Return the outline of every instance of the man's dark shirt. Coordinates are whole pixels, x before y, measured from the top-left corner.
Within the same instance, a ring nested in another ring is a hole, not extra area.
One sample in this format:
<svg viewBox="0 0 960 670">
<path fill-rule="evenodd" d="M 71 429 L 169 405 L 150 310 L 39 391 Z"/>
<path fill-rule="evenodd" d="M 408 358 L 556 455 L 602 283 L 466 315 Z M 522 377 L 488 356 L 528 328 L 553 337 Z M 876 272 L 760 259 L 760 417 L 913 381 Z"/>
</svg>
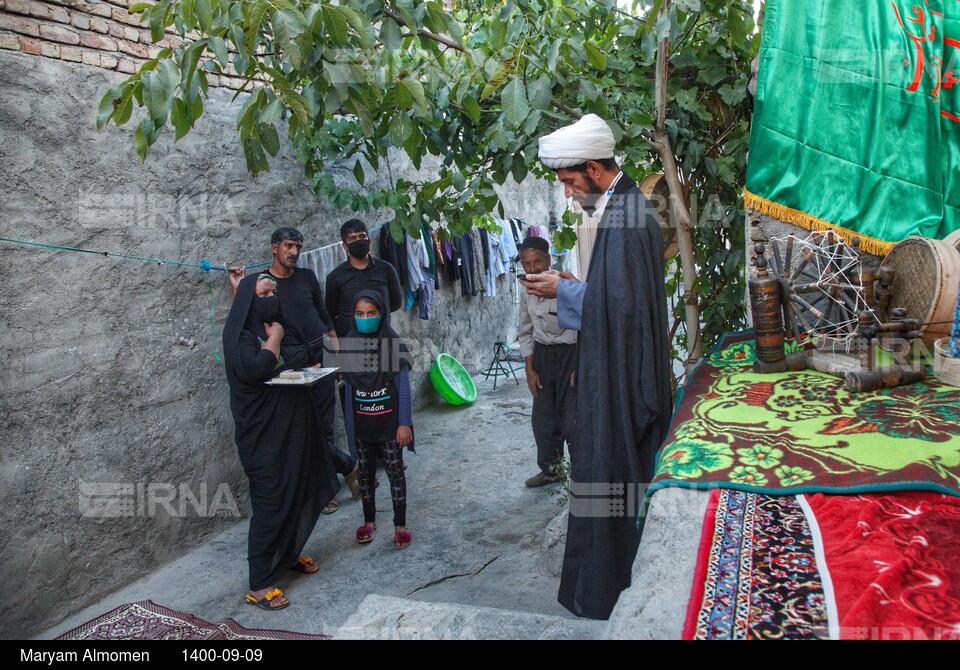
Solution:
<svg viewBox="0 0 960 670">
<path fill-rule="evenodd" d="M 328 274 L 326 281 L 326 309 L 334 318 L 334 324 L 338 337 L 344 337 L 350 331 L 354 313 L 354 295 L 363 290 L 377 290 L 382 297 L 384 304 L 389 304 L 391 313 L 403 307 L 403 297 L 396 269 L 387 261 L 369 256 L 370 264 L 363 270 L 354 268 L 348 260 L 337 267 Z"/>
<path fill-rule="evenodd" d="M 278 286 L 277 293 L 284 316 L 292 321 L 302 332 L 312 349 L 317 350 L 322 346 L 322 337 L 333 328 L 333 323 L 325 306 L 323 293 L 317 278 L 312 270 L 296 267 L 289 278 L 274 277 Z"/>
</svg>

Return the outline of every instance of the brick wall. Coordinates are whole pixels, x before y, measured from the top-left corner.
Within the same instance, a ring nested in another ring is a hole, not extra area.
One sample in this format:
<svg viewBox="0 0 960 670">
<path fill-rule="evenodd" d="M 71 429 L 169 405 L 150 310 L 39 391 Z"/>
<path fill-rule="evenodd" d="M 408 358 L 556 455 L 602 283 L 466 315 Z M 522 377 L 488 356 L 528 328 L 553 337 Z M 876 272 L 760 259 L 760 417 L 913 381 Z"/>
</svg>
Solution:
<svg viewBox="0 0 960 670">
<path fill-rule="evenodd" d="M 140 16 L 128 14 L 127 7 L 140 0 L 0 0 L 0 50 L 17 51 L 35 56 L 56 59 L 131 74 L 147 59 L 155 57 L 162 48 L 174 47 L 180 43 L 179 37 L 171 31 L 159 44 L 152 44 L 149 28 L 140 23 Z M 209 85 L 237 89 L 243 86 L 243 78 L 207 73 Z"/>
</svg>

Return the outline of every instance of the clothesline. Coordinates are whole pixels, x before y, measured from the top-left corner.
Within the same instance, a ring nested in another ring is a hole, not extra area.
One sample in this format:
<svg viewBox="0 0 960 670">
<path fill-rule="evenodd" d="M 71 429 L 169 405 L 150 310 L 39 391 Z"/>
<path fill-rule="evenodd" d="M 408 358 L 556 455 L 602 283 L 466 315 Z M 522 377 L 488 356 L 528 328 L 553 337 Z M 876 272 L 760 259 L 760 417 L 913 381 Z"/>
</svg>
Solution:
<svg viewBox="0 0 960 670">
<path fill-rule="evenodd" d="M 213 285 L 202 276 L 214 270 L 226 273 L 230 269 L 224 266 L 214 265 L 207 259 L 202 259 L 198 263 L 133 255 L 4 237 L 0 237 L 0 242 L 25 245 L 45 249 L 90 254 L 99 256 L 156 263 L 159 267 L 165 265 L 198 269 L 204 282 L 209 290 L 211 303 L 210 314 L 211 335 L 214 349 L 214 357 L 218 362 L 222 362 L 218 351 L 215 319 L 216 307 Z M 494 239 L 488 248 L 485 244 L 482 254 L 478 248 L 476 256 L 472 244 L 468 239 L 464 251 L 469 250 L 468 257 L 473 256 L 476 263 L 476 269 L 464 267 L 462 271 L 465 282 L 469 280 L 471 288 L 463 287 L 464 295 L 483 293 L 491 297 L 496 295 L 495 286 L 495 277 L 502 275 L 506 269 L 506 263 L 516 252 L 516 245 L 512 246 L 512 253 L 498 260 L 491 252 L 496 250 L 501 241 Z M 426 303 L 432 303 L 432 294 L 438 285 L 422 280 L 432 272 L 436 278 L 436 270 L 426 266 L 431 264 L 424 245 L 423 258 L 416 258 L 424 268 L 414 268 L 416 277 L 421 278 L 414 282 L 416 286 L 408 297 L 406 309 L 410 308 L 416 302 L 421 288 L 425 293 Z M 316 260 L 317 253 L 340 246 L 342 242 L 335 242 L 301 253 L 301 261 Z M 457 260 L 457 267 L 447 270 L 452 274 L 447 278 L 455 281 L 461 280 L 460 260 Z M 270 265 L 273 260 L 260 263 L 242 266 L 248 270 Z M 426 310 L 421 312 L 421 318 L 429 318 L 429 304 L 426 304 Z M 369 230 L 371 234 L 384 229 L 384 224 Z M 446 242 L 447 248 L 453 253 L 453 242 Z M 517 220 L 511 220 L 511 225 L 516 221 L 521 225 L 526 225 Z M 415 272 L 422 269 L 426 274 Z M 504 230 L 502 235 L 509 235 Z"/>
</svg>

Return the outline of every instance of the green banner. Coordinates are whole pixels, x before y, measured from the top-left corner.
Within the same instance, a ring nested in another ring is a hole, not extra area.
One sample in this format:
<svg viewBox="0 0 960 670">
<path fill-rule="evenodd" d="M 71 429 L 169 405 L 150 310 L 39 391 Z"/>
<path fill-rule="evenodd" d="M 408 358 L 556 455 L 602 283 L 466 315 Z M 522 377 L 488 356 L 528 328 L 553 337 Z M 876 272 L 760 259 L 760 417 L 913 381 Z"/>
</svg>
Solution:
<svg viewBox="0 0 960 670">
<path fill-rule="evenodd" d="M 767 0 L 747 181 L 746 206 L 809 229 L 842 229 L 861 235 L 865 251 L 880 254 L 912 234 L 939 239 L 960 228 L 960 0 Z"/>
</svg>

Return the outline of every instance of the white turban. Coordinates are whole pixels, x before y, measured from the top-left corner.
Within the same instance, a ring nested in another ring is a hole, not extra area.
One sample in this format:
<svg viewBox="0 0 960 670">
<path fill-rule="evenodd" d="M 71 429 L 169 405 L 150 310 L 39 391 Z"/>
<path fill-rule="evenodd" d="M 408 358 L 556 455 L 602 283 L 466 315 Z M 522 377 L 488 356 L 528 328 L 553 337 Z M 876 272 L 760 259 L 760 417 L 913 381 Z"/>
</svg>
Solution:
<svg viewBox="0 0 960 670">
<path fill-rule="evenodd" d="M 539 158 L 549 168 L 554 170 L 578 165 L 590 161 L 614 158 L 615 142 L 614 135 L 607 123 L 596 114 L 588 114 L 575 123 L 560 129 L 539 139 Z"/>
</svg>

